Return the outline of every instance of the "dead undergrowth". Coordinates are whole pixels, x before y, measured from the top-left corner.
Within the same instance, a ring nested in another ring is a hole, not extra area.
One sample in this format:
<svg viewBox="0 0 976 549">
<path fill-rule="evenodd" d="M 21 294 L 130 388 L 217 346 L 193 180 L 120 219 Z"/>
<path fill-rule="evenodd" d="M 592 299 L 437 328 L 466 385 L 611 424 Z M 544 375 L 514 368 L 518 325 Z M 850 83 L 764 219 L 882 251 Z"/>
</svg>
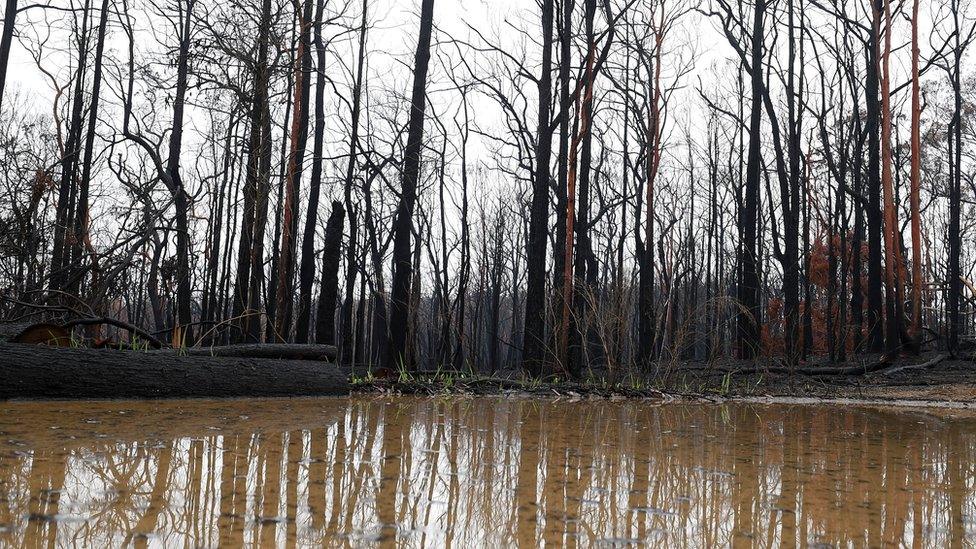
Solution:
<svg viewBox="0 0 976 549">
<path fill-rule="evenodd" d="M 877 357 L 839 366 L 810 364 L 791 371 L 780 364 L 734 361 L 716 363 L 684 362 L 660 366 L 652 373 L 613 377 L 606 372 L 590 371 L 584 380 L 566 380 L 555 377 L 539 380 L 528 379 L 513 371 L 494 376 L 482 376 L 450 371 L 410 373 L 403 372 L 387 377 L 352 377 L 352 391 L 360 393 L 410 395 L 514 395 L 583 398 L 638 398 L 663 400 L 690 399 L 720 400 L 734 398 L 778 397 L 832 399 L 889 400 L 911 400 L 945 402 L 976 402 L 976 363 L 971 359 L 954 359 L 941 354 L 930 354 L 880 363 Z"/>
</svg>

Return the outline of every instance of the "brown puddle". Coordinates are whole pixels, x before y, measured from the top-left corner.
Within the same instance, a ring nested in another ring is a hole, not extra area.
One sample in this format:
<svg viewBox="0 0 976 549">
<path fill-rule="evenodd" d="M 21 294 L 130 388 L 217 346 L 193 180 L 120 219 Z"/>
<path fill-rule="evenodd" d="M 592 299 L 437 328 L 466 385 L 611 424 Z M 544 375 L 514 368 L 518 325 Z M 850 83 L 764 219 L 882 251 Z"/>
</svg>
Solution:
<svg viewBox="0 0 976 549">
<path fill-rule="evenodd" d="M 667 404 L 633 401 L 562 401 L 493 397 L 457 398 L 358 398 L 224 401 L 0 403 L 0 546 L 202 546 L 273 545 L 491 547 L 553 545 L 676 546 L 962 546 L 976 542 L 976 421 L 970 412 L 903 410 L 835 405 Z"/>
</svg>

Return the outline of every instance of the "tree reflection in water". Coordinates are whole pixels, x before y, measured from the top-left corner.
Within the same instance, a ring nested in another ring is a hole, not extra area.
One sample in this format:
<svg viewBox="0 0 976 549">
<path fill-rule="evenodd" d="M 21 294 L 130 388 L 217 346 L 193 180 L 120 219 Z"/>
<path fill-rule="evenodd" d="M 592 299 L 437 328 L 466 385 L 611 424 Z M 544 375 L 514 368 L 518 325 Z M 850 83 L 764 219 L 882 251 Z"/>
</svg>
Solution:
<svg viewBox="0 0 976 549">
<path fill-rule="evenodd" d="M 904 411 L 836 406 L 656 404 L 644 402 L 556 401 L 522 398 L 364 398 L 340 399 L 0 404 L 0 546 L 221 545 L 535 546 L 541 542 L 573 546 L 608 542 L 674 546 L 754 545 L 957 546 L 974 542 L 976 415 L 960 411 Z"/>
</svg>

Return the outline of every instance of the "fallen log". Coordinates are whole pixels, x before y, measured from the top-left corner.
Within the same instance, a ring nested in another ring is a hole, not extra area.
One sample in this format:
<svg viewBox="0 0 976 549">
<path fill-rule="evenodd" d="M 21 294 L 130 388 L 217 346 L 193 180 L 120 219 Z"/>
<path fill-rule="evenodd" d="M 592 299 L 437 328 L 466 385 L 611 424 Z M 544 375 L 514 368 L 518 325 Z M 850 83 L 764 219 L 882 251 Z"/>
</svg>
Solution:
<svg viewBox="0 0 976 549">
<path fill-rule="evenodd" d="M 810 377 L 825 376 L 848 376 L 868 374 L 885 368 L 891 363 L 885 359 L 874 362 L 855 365 L 842 366 L 803 367 L 791 368 L 784 366 L 750 367 L 737 369 L 733 368 L 718 370 L 727 373 L 745 375 L 760 373 L 798 375 Z"/>
<path fill-rule="evenodd" d="M 281 344 L 239 344 L 235 345 L 198 347 L 160 351 L 162 353 L 175 353 L 187 356 L 200 357 L 227 357 L 322 361 L 335 361 L 337 354 L 337 348 L 331 345 Z"/>
<path fill-rule="evenodd" d="M 911 364 L 894 367 L 880 372 L 880 375 L 887 376 L 901 371 L 915 369 L 925 369 L 933 367 L 947 358 L 945 354 L 940 354 L 928 361 L 918 364 Z"/>
<path fill-rule="evenodd" d="M 888 357 L 882 356 L 877 361 L 841 366 L 824 366 L 791 368 L 779 365 L 758 366 L 741 368 L 717 368 L 716 372 L 740 375 L 747 375 L 761 373 L 798 375 L 808 377 L 831 376 L 854 376 L 880 372 L 883 376 L 902 370 L 916 368 L 927 368 L 938 365 L 946 356 L 940 355 L 924 363 L 903 365 L 895 364 Z"/>
<path fill-rule="evenodd" d="M 0 343 L 0 399 L 183 398 L 208 397 L 212 398 L 344 395 L 350 393 L 347 375 L 334 365 L 322 362 L 230 357 L 183 356 L 151 352 L 60 348 L 42 346 Z"/>
</svg>

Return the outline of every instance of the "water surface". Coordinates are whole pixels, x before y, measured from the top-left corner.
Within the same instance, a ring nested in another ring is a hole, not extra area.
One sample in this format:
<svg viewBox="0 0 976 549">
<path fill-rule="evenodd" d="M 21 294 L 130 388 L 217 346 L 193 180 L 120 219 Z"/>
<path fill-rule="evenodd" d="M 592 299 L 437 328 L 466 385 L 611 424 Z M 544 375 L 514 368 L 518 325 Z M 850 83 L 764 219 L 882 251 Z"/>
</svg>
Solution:
<svg viewBox="0 0 976 549">
<path fill-rule="evenodd" d="M 0 546 L 220 546 L 255 545 L 497 547 L 520 545 L 621 546 L 962 546 L 976 543 L 976 421 L 968 411 L 891 410 L 832 405 L 678 404 L 481 397 L 440 399 L 359 397 L 323 399 L 143 402 L 60 402 L 0 403 Z"/>
</svg>

